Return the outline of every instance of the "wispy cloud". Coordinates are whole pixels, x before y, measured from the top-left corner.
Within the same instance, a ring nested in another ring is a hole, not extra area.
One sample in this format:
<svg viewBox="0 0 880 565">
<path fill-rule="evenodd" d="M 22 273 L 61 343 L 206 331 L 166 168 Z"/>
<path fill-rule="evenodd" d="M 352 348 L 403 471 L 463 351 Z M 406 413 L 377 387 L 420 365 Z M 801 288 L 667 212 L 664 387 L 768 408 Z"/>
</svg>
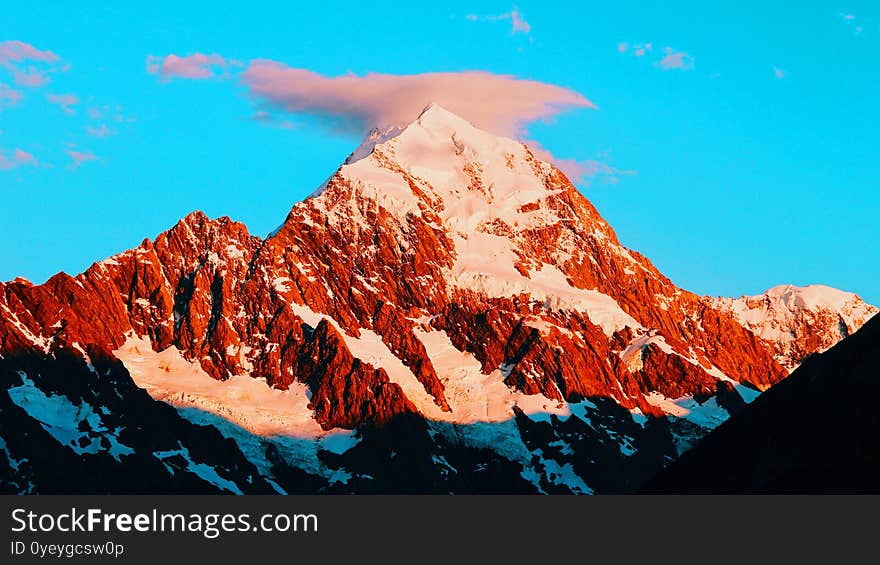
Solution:
<svg viewBox="0 0 880 565">
<path fill-rule="evenodd" d="M 510 136 L 522 136 L 526 124 L 539 120 L 546 120 L 570 108 L 595 108 L 594 104 L 573 90 L 541 82 L 477 71 L 396 75 L 372 73 L 362 76 L 352 74 L 330 77 L 302 68 L 294 68 L 268 60 L 252 61 L 242 77 L 253 98 L 262 103 L 295 114 L 308 115 L 334 130 L 361 134 L 376 126 L 407 124 L 416 118 L 424 107 L 434 102 L 463 117 L 483 129 Z"/>
<path fill-rule="evenodd" d="M 239 61 L 229 60 L 218 54 L 211 54 L 196 53 L 182 57 L 174 54 L 161 57 L 151 55 L 146 58 L 147 73 L 158 75 L 164 81 L 169 81 L 175 78 L 180 78 L 200 80 L 209 79 L 222 74 L 231 67 L 240 65 Z"/>
<path fill-rule="evenodd" d="M 124 122 L 129 123 L 135 122 L 136 118 L 133 116 L 126 115 L 124 109 L 121 105 L 117 105 L 90 106 L 86 111 L 89 118 L 96 121 L 103 119 L 120 123 Z"/>
<path fill-rule="evenodd" d="M 536 157 L 545 161 L 551 162 L 558 168 L 574 183 L 583 184 L 598 180 L 611 184 L 617 184 L 622 176 L 630 176 L 635 175 L 637 171 L 618 169 L 603 161 L 592 159 L 581 160 L 557 158 L 544 148 L 536 140 L 526 140 L 525 142 Z"/>
<path fill-rule="evenodd" d="M 531 26 L 521 15 L 518 9 L 515 6 L 510 14 L 510 18 L 512 23 L 512 31 L 515 33 L 519 32 L 527 34 L 531 32 Z"/>
<path fill-rule="evenodd" d="M 694 58 L 689 53 L 666 46 L 662 51 L 662 57 L 653 59 L 655 66 L 663 70 L 677 70 L 686 71 L 694 69 Z M 654 44 L 651 42 L 631 43 L 627 42 L 621 42 L 616 45 L 618 53 L 632 56 L 636 58 L 647 58 L 654 50 Z"/>
<path fill-rule="evenodd" d="M 265 110 L 257 110 L 252 117 L 253 120 L 264 125 L 286 129 L 291 129 L 294 127 L 292 122 L 289 120 L 285 120 L 278 117 L 274 114 Z"/>
<path fill-rule="evenodd" d="M 68 168 L 73 169 L 77 169 L 84 163 L 97 160 L 97 156 L 93 153 L 89 151 L 81 151 L 74 149 L 69 149 L 66 151 L 72 161 Z"/>
<path fill-rule="evenodd" d="M 686 71 L 694 69 L 694 60 L 692 56 L 683 51 L 677 51 L 670 47 L 664 47 L 664 56 L 658 63 L 659 67 L 664 70 L 679 70 Z"/>
<path fill-rule="evenodd" d="M 18 69 L 13 72 L 13 76 L 16 84 L 20 86 L 32 88 L 41 87 L 51 82 L 48 72 L 41 70 L 34 66 L 30 66 L 25 69 Z"/>
<path fill-rule="evenodd" d="M 0 110 L 15 105 L 25 98 L 28 89 L 38 88 L 48 84 L 70 69 L 70 65 L 54 52 L 36 47 L 26 42 L 14 40 L 0 42 Z M 102 138 L 117 134 L 113 122 L 134 121 L 123 115 L 122 106 L 97 103 L 91 95 L 84 99 L 89 103 L 87 108 L 89 120 L 72 119 L 78 130 L 80 140 L 87 137 Z M 52 106 L 56 106 L 64 113 L 70 115 L 77 114 L 83 99 L 77 94 L 51 91 L 41 97 L 44 103 L 33 105 L 36 110 L 46 112 L 53 110 Z M 26 166 L 52 166 L 38 161 L 33 155 L 21 149 L 11 151 L 0 149 L 0 169 L 5 170 Z M 61 148 L 70 159 L 69 169 L 76 169 L 86 162 L 100 160 L 92 151 L 77 148 L 72 142 Z"/>
<path fill-rule="evenodd" d="M 515 5 L 510 12 L 494 15 L 483 15 L 471 14 L 466 16 L 466 19 L 475 22 L 481 22 L 479 21 L 489 22 L 510 21 L 511 25 L 511 33 L 515 34 L 519 33 L 527 35 L 531 33 L 531 25 L 523 16 Z"/>
<path fill-rule="evenodd" d="M 860 18 L 856 15 L 852 13 L 841 13 L 840 16 L 845 25 L 851 29 L 855 35 L 859 35 L 863 32 L 864 28 L 860 22 Z"/>
<path fill-rule="evenodd" d="M 101 124 L 100 126 L 96 127 L 91 126 L 87 126 L 86 131 L 89 136 L 94 137 L 101 138 L 108 137 L 116 133 L 105 124 Z"/>
<path fill-rule="evenodd" d="M 28 61 L 51 62 L 59 61 L 59 56 L 51 51 L 45 50 L 41 50 L 27 43 L 15 40 L 0 42 L 0 65 L 8 65 Z"/>
<path fill-rule="evenodd" d="M 619 53 L 629 53 L 636 57 L 643 57 L 653 50 L 653 46 L 652 43 L 642 43 L 630 44 L 626 42 L 620 42 L 617 47 Z"/>
<path fill-rule="evenodd" d="M 46 98 L 49 103 L 57 105 L 67 114 L 75 114 L 75 111 L 73 107 L 78 104 L 78 97 L 71 94 L 49 94 Z"/>
<path fill-rule="evenodd" d="M 50 73 L 56 72 L 66 67 L 59 68 L 60 57 L 52 51 L 42 50 L 22 41 L 14 40 L 0 42 L 0 67 L 12 75 L 14 81 L 17 86 L 28 88 L 42 87 L 51 82 Z"/>
<path fill-rule="evenodd" d="M 23 94 L 19 91 L 12 88 L 5 84 L 0 83 L 0 112 L 5 107 L 14 106 L 23 99 Z"/>
<path fill-rule="evenodd" d="M 38 163 L 36 159 L 33 155 L 18 148 L 17 148 L 9 154 L 6 150 L 0 149 L 0 170 L 9 170 L 24 166 L 36 166 Z"/>
</svg>

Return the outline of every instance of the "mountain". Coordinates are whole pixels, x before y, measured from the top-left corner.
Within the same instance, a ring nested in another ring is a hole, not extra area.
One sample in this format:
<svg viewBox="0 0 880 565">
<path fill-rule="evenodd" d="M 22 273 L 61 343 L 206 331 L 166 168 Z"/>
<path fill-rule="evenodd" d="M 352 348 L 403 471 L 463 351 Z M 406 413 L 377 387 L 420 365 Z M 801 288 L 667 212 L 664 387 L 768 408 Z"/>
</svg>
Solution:
<svg viewBox="0 0 880 565">
<path fill-rule="evenodd" d="M 812 353 L 825 351 L 842 339 L 852 334 L 878 312 L 877 308 L 867 304 L 854 294 L 820 285 L 801 287 L 785 285 L 775 287 L 758 296 L 744 296 L 738 299 L 722 298 L 715 299 L 715 306 L 730 313 L 745 327 L 762 338 L 774 344 L 775 359 L 791 371 Z"/>
<path fill-rule="evenodd" d="M 653 493 L 880 493 L 880 439 L 876 433 L 880 425 L 880 415 L 874 406 L 880 391 L 880 371 L 876 362 L 880 351 L 880 317 L 874 317 L 858 331 L 823 354 L 811 356 L 791 376 L 775 386 L 712 433 L 646 486 L 646 491 Z"/>
<path fill-rule="evenodd" d="M 556 167 L 539 160 L 524 144 L 484 132 L 434 104 L 407 126 L 373 131 L 321 188 L 293 207 L 284 222 L 264 240 L 249 233 L 243 224 L 194 212 L 154 240 L 100 262 L 74 277 L 61 273 L 39 286 L 20 279 L 0 285 L 0 371 L 5 395 L 0 395 L 2 481 L 6 491 L 67 492 L 187 492 L 196 481 L 202 489 L 230 492 L 628 492 L 658 472 L 707 433 L 788 374 L 787 337 L 745 324 L 734 302 L 699 296 L 676 287 L 643 256 L 621 245 L 610 225 Z M 806 315 L 787 317 L 783 295 L 768 295 L 767 318 L 797 334 Z M 797 360 L 825 344 L 804 339 Z M 62 472 L 50 462 L 56 455 L 66 462 Z"/>
</svg>

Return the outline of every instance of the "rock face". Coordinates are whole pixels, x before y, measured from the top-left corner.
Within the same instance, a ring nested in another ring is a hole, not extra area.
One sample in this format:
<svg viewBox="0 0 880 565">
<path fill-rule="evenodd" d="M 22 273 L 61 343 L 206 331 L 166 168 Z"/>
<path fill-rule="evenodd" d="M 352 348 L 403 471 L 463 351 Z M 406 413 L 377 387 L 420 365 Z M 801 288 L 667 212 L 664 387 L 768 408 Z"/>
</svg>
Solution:
<svg viewBox="0 0 880 565">
<path fill-rule="evenodd" d="M 701 443 L 646 486 L 647 493 L 880 493 L 880 476 L 876 473 L 880 460 L 880 439 L 876 433 L 880 423 L 875 400 L 880 393 L 880 372 L 876 361 L 880 350 L 880 318 L 875 317 L 852 336 L 834 346 L 825 353 L 810 357 L 787 379 L 777 385 L 705 438 Z"/>
<path fill-rule="evenodd" d="M 242 481 L 286 492 L 618 492 L 631 490 L 764 390 L 784 378 L 793 364 L 855 329 L 876 309 L 852 302 L 815 305 L 806 299 L 795 313 L 785 292 L 767 295 L 761 321 L 751 315 L 751 302 L 704 298 L 678 288 L 641 255 L 623 247 L 599 213 L 555 167 L 536 158 L 523 144 L 483 132 L 438 106 L 428 107 L 412 125 L 372 134 L 312 197 L 295 205 L 282 225 L 265 240 L 250 235 L 242 224 L 194 212 L 152 241 L 100 262 L 75 278 L 61 273 L 38 287 L 20 279 L 0 285 L 0 352 L 7 390 L 30 386 L 49 394 L 72 372 L 51 360 L 70 356 L 83 360 L 76 373 L 104 379 L 90 359 L 119 359 L 111 371 L 114 382 L 143 402 L 132 380 L 153 398 L 178 408 L 173 419 L 219 431 L 236 465 L 243 459 L 258 471 L 251 480 L 219 471 L 227 491 L 246 491 Z M 53 425 L 40 410 L 31 411 L 9 398 L 46 431 Z M 21 444 L 5 453 L 9 463 L 31 457 Z M 109 426 L 85 418 L 83 427 L 105 436 Z M 38 369 L 19 370 L 19 359 L 41 358 Z M 23 483 L 12 470 L 8 490 L 17 491 Z M 817 323 L 828 329 L 820 340 L 809 337 Z M 53 490 L 52 484 L 30 481 L 35 490 Z M 133 425 L 148 428 L 156 424 L 147 416 Z M 76 453 L 83 461 L 105 453 Z M 129 455 L 119 454 L 113 464 L 127 464 Z M 834 334 L 833 316 L 843 320 Z M 114 399 L 108 410 L 124 409 Z"/>
</svg>

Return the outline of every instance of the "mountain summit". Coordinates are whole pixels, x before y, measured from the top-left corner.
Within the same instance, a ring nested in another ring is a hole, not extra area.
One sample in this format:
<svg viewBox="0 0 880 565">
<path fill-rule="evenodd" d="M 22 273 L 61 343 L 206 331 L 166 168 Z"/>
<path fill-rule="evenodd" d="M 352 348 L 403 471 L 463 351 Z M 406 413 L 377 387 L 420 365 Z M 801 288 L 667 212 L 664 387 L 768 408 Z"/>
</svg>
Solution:
<svg viewBox="0 0 880 565">
<path fill-rule="evenodd" d="M 153 240 L 96 264 L 75 278 L 60 273 L 39 287 L 20 280 L 0 285 L 0 371 L 10 395 L 0 405 L 6 429 L 27 429 L 32 445 L 69 459 L 69 477 L 42 466 L 25 441 L 4 443 L 7 490 L 77 491 L 77 481 L 99 468 L 116 491 L 214 489 L 235 492 L 621 492 L 635 488 L 768 387 L 784 378 L 792 366 L 825 343 L 803 342 L 796 351 L 787 346 L 784 329 L 803 319 L 780 314 L 786 293 L 768 293 L 765 311 L 782 333 L 764 333 L 734 303 L 698 296 L 677 287 L 644 257 L 620 244 L 612 228 L 562 173 L 517 141 L 490 134 L 433 104 L 407 127 L 374 130 L 315 195 L 293 206 L 284 223 L 265 240 L 250 235 L 242 224 L 193 213 Z M 875 308 L 858 306 L 865 316 L 851 317 L 822 302 L 821 324 L 833 323 L 829 336 L 852 333 Z M 816 311 L 821 300 L 802 307 Z"/>
</svg>

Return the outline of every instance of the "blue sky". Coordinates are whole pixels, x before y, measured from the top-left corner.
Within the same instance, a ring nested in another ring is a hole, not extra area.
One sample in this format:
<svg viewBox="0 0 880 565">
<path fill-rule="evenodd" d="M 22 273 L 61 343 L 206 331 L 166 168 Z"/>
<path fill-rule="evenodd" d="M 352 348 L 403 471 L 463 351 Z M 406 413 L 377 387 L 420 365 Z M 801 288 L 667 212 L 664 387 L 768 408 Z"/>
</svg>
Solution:
<svg viewBox="0 0 880 565">
<path fill-rule="evenodd" d="M 823 283 L 853 291 L 880 304 L 880 174 L 878 50 L 880 15 L 874 2 L 803 2 L 796 10 L 784 3 L 742 2 L 724 9 L 707 3 L 585 2 L 516 2 L 509 2 L 453 3 L 422 8 L 392 3 L 235 4 L 150 2 L 149 7 L 46 2 L 5 6 L 0 41 L 19 41 L 58 58 L 0 64 L 0 164 L 0 281 L 21 275 L 39 283 L 60 269 L 71 273 L 155 235 L 195 208 L 243 221 L 254 234 L 265 235 L 283 220 L 288 210 L 326 178 L 360 140 L 351 132 L 331 131 L 306 117 L 275 112 L 274 126 L 253 119 L 260 107 L 240 79 L 253 60 L 266 59 L 329 76 L 375 72 L 393 75 L 479 70 L 557 85 L 585 96 L 599 109 L 577 108 L 528 126 L 528 135 L 559 158 L 602 163 L 600 173 L 578 184 L 627 244 L 648 256 L 678 285 L 702 294 L 728 295 L 753 294 L 780 283 Z M 147 57 L 219 53 L 230 65 L 207 80 L 195 80 L 147 72 Z M 39 87 L 20 74 L 31 66 L 52 81 Z"/>
</svg>

